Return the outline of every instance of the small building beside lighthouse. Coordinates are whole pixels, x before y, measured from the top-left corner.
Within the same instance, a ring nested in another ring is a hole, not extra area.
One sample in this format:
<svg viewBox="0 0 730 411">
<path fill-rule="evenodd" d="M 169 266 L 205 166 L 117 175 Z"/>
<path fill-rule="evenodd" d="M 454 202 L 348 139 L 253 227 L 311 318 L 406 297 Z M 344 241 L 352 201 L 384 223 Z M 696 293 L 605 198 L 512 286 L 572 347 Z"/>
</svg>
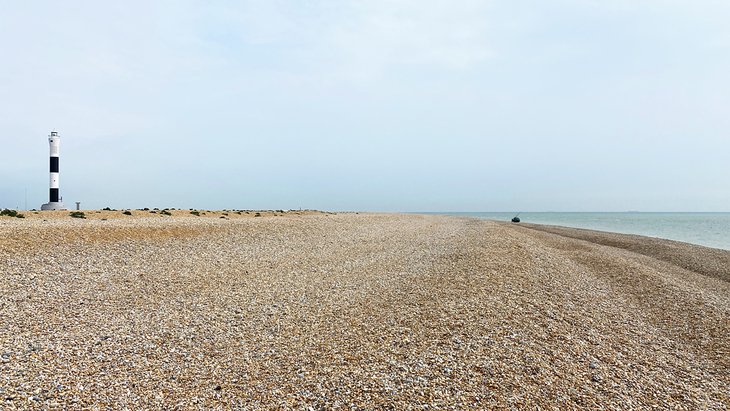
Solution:
<svg viewBox="0 0 730 411">
<path fill-rule="evenodd" d="M 49 202 L 41 206 L 41 210 L 65 210 L 60 194 L 59 181 L 59 165 L 60 143 L 60 136 L 57 131 L 52 131 L 48 138 L 50 149 L 50 179 Z"/>
</svg>

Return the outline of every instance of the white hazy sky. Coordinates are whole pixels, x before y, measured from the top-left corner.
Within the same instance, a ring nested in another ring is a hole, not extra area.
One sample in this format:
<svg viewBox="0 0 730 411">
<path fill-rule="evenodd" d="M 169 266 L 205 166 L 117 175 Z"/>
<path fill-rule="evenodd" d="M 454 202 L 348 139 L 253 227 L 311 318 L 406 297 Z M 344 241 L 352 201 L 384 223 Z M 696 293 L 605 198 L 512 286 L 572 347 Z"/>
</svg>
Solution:
<svg viewBox="0 0 730 411">
<path fill-rule="evenodd" d="M 310 208 L 337 210 L 449 211 L 730 211 L 730 0 L 470 0 L 146 1 L 0 1 L 0 207 L 24 207 L 26 189 L 29 209 L 48 201 L 48 133 L 54 128 L 61 133 L 61 192 L 67 205 L 80 200 L 83 207 Z"/>
</svg>

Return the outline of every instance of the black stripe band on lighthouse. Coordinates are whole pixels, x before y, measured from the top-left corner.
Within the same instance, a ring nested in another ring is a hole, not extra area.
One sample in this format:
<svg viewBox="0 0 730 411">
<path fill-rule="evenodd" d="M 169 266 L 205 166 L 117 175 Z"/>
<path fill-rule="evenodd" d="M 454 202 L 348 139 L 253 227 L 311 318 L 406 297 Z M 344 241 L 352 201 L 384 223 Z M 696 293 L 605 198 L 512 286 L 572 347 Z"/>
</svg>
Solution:
<svg viewBox="0 0 730 411">
<path fill-rule="evenodd" d="M 60 137 L 57 131 L 52 131 L 49 136 L 50 156 L 50 178 L 49 203 L 43 204 L 41 207 L 42 210 L 63 210 L 65 209 L 60 196 L 59 187 L 59 165 L 60 143 Z"/>
</svg>

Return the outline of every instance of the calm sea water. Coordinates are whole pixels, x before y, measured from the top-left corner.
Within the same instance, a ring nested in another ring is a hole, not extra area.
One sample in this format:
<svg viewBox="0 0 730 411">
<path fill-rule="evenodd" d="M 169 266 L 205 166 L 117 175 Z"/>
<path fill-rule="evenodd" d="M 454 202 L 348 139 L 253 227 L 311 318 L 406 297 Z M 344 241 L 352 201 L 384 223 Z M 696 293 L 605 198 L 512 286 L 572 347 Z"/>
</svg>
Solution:
<svg viewBox="0 0 730 411">
<path fill-rule="evenodd" d="M 642 212 L 603 212 L 599 213 L 589 212 L 526 212 L 518 214 L 521 220 L 528 223 L 555 225 L 621 233 L 642 235 L 669 239 L 712 247 L 730 250 L 730 213 L 664 213 Z M 510 221 L 516 213 L 484 212 L 471 212 L 467 213 L 437 213 L 444 214 L 466 216 L 502 221 Z"/>
</svg>

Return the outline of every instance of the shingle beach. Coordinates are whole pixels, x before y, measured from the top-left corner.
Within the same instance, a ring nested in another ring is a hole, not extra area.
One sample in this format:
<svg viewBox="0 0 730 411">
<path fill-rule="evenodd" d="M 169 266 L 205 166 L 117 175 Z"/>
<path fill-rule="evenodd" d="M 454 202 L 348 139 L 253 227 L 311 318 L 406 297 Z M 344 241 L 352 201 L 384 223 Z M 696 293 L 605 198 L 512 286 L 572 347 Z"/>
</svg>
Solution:
<svg viewBox="0 0 730 411">
<path fill-rule="evenodd" d="M 71 219 L 66 211 L 31 214 L 26 219 L 0 217 L 0 409 L 616 409 L 720 410 L 730 408 L 730 251 L 642 237 L 432 215 L 270 212 L 254 218 L 254 213 L 208 212 L 198 217 L 178 210 L 169 216 L 135 210 L 130 217 L 118 211 L 86 212 L 88 219 Z"/>
</svg>

